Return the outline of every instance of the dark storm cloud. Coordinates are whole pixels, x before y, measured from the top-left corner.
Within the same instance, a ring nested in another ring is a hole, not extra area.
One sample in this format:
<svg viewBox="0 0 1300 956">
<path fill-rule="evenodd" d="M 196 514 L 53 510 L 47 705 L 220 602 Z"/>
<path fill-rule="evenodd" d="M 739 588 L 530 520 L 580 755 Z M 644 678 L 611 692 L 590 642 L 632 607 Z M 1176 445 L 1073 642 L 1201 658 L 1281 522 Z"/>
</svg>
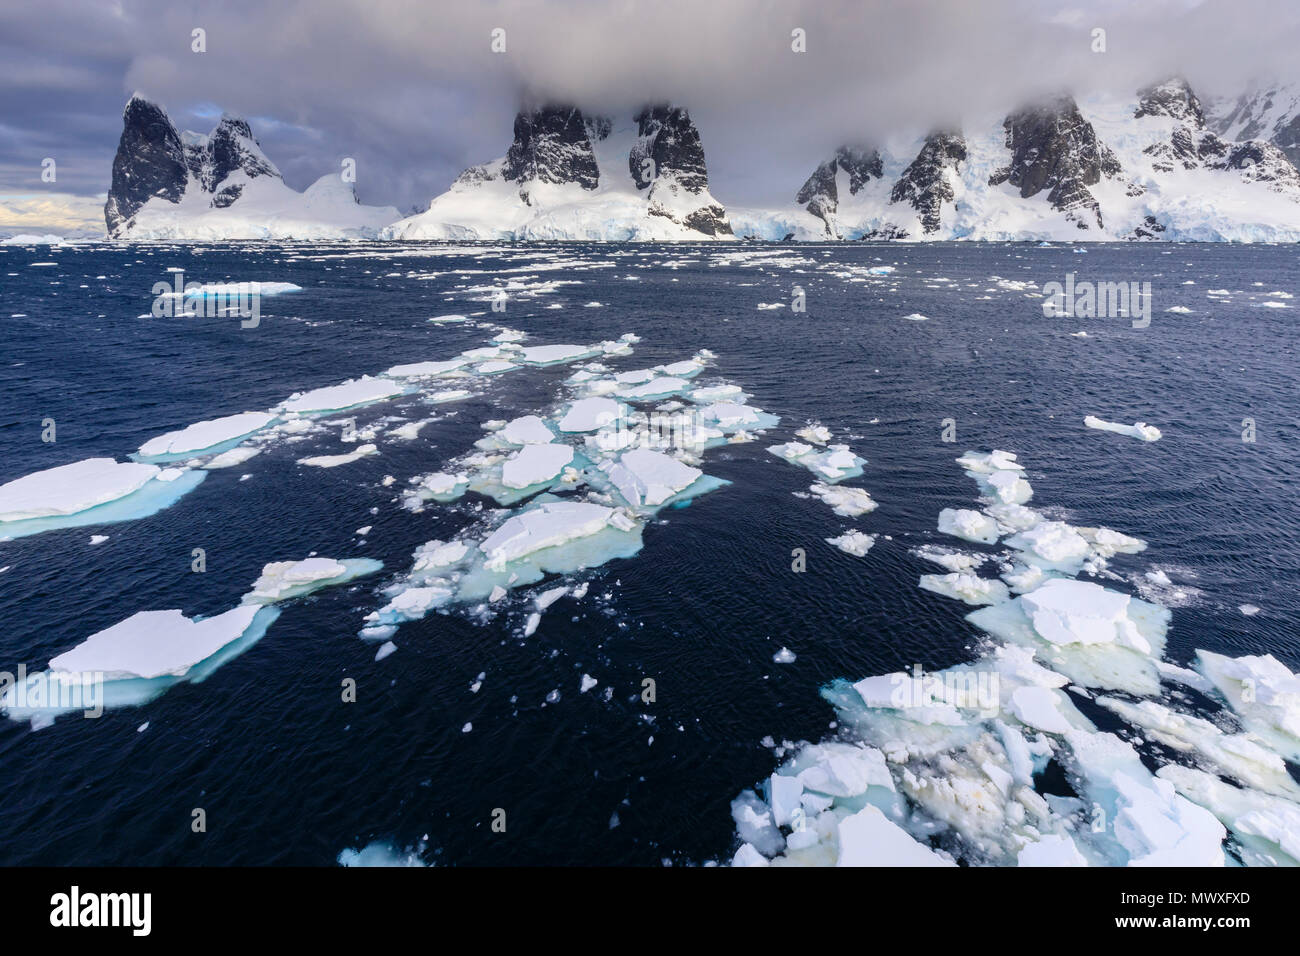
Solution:
<svg viewBox="0 0 1300 956">
<path fill-rule="evenodd" d="M 364 202 L 421 207 L 465 166 L 503 154 L 520 97 L 568 99 L 595 110 L 621 111 L 653 98 L 689 105 L 706 141 L 715 193 L 726 202 L 784 202 L 823 155 L 845 140 L 869 141 L 897 129 L 919 130 L 977 112 L 1001 112 L 1017 102 L 1054 89 L 1127 91 L 1170 72 L 1182 72 L 1204 90 L 1234 90 L 1259 74 L 1292 80 L 1298 14 L 1293 3 L 1237 0 L 1057 3 L 1035 0 L 704 0 L 439 2 L 335 0 L 203 3 L 127 0 L 113 5 L 56 0 L 0 10 L 0 192 L 52 190 L 89 195 L 106 190 L 125 98 L 136 88 L 166 106 L 178 126 L 207 132 L 222 109 L 249 117 L 265 149 L 296 189 L 337 168 L 343 156 L 357 160 L 359 194 Z M 58 160 L 58 187 L 40 183 L 40 161 L 47 156 Z M 1091 52 L 1091 30 L 1107 30 L 1107 53 Z M 207 53 L 191 52 L 191 30 L 206 29 Z M 506 53 L 490 52 L 490 32 L 506 29 Z M 807 53 L 791 52 L 791 30 L 806 30 Z"/>
</svg>

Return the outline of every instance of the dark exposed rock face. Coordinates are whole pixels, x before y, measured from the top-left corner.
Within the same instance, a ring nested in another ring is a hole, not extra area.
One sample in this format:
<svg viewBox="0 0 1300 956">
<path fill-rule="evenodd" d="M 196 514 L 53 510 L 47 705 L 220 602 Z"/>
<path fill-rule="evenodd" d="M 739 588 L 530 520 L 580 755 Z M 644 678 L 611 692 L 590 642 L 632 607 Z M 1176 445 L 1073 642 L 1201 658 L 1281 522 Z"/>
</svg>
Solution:
<svg viewBox="0 0 1300 956">
<path fill-rule="evenodd" d="M 1202 105 L 1185 80 L 1175 78 L 1140 91 L 1135 117 L 1153 116 L 1168 117 L 1177 122 L 1167 140 L 1153 144 L 1145 149 L 1157 171 L 1168 172 L 1179 166 L 1188 170 L 1200 168 L 1237 171 L 1243 180 L 1268 183 L 1276 191 L 1295 201 L 1300 201 L 1300 173 L 1282 150 L 1272 143 L 1256 139 L 1231 144 L 1208 129 Z"/>
<path fill-rule="evenodd" d="M 656 178 L 671 176 L 681 188 L 691 192 L 702 192 L 708 188 L 708 178 L 704 152 L 698 131 L 685 109 L 664 104 L 643 107 L 636 117 L 639 140 L 629 154 L 629 168 L 638 189 L 647 189 Z M 648 168 L 644 161 L 648 157 L 654 165 Z"/>
<path fill-rule="evenodd" d="M 967 159 L 967 149 L 961 132 L 934 132 L 927 138 L 916 158 L 905 170 L 893 187 L 891 194 L 891 203 L 908 203 L 920 213 L 923 232 L 927 234 L 938 232 L 941 227 L 941 210 L 944 203 L 953 201 L 954 193 L 949 177 L 949 170 L 955 171 L 960 163 Z"/>
<path fill-rule="evenodd" d="M 588 125 L 579 109 L 553 104 L 536 109 L 519 111 L 514 122 L 514 140 L 506 155 L 502 175 L 508 181 L 520 183 L 520 197 L 528 204 L 528 184 L 534 182 L 556 184 L 575 183 L 588 190 L 595 190 L 599 183 L 599 173 L 588 132 Z"/>
<path fill-rule="evenodd" d="M 839 232 L 834 220 L 840 199 L 837 183 L 837 173 L 842 170 L 848 174 L 850 195 L 856 195 L 868 181 L 883 177 L 882 163 L 878 151 L 851 147 L 841 147 L 830 160 L 821 163 L 797 193 L 796 200 L 811 214 L 823 220 L 827 237 L 839 237 Z"/>
<path fill-rule="evenodd" d="M 124 127 L 112 168 L 111 186 L 105 209 L 106 224 L 110 235 L 115 235 L 149 199 L 160 198 L 175 204 L 184 195 L 189 178 L 185 150 L 177 131 L 161 108 L 139 97 L 132 97 L 123 113 Z"/>
<path fill-rule="evenodd" d="M 685 109 L 665 104 L 645 106 L 636 116 L 638 139 L 629 152 L 629 171 L 638 190 L 648 190 L 649 214 L 664 217 L 706 235 L 732 235 L 732 230 L 723 207 L 707 196 L 708 176 L 704 152 L 698 131 Z M 695 196 L 700 196 L 701 204 L 684 214 L 679 210 Z"/>
<path fill-rule="evenodd" d="M 1017 188 L 1024 199 L 1046 190 L 1051 207 L 1063 212 L 1082 229 L 1102 226 L 1100 206 L 1087 187 L 1100 183 L 1103 176 L 1112 177 L 1121 174 L 1119 163 L 1109 149 L 1099 142 L 1092 126 L 1080 113 L 1073 97 L 1062 95 L 1048 102 L 1017 111 L 1005 119 L 1006 146 L 1012 153 L 1010 164 L 989 177 L 990 186 L 1006 182 Z"/>
<path fill-rule="evenodd" d="M 245 182 L 226 183 L 234 173 L 243 173 L 249 180 L 262 176 L 280 177 L 279 171 L 263 154 L 245 120 L 225 115 L 211 135 L 179 134 L 162 108 L 135 95 L 124 110 L 124 128 L 113 166 L 112 183 L 104 214 L 110 236 L 118 237 L 141 207 L 153 197 L 177 204 L 191 187 L 211 196 L 212 207 L 227 208 L 241 196 Z"/>
</svg>

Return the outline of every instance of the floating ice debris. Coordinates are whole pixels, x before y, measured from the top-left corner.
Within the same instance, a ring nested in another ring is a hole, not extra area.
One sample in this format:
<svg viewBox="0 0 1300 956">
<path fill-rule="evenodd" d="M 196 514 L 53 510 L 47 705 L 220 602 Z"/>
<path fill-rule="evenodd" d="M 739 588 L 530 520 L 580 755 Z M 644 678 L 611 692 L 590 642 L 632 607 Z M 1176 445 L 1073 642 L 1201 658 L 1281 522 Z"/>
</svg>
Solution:
<svg viewBox="0 0 1300 956">
<path fill-rule="evenodd" d="M 470 480 L 470 476 L 462 473 L 452 474 L 437 472 L 423 477 L 418 485 L 417 492 L 420 496 L 436 501 L 447 502 L 459 497 L 468 487 Z"/>
<path fill-rule="evenodd" d="M 1022 557 L 1026 562 L 1048 569 L 1077 572 L 1090 552 L 1090 546 L 1079 530 L 1063 522 L 1055 521 L 1043 521 L 1007 539 L 1006 544 L 1022 552 Z"/>
<path fill-rule="evenodd" d="M 1164 310 L 1169 313 L 1186 314 L 1193 312 L 1190 308 L 1183 306 L 1173 306 Z"/>
<path fill-rule="evenodd" d="M 341 561 L 325 558 L 315 557 L 297 561 L 274 562 L 265 565 L 251 591 L 243 597 L 242 604 L 271 604 L 308 594 L 327 586 L 343 583 L 362 576 L 375 573 L 382 569 L 382 563 L 372 559 L 346 559 Z"/>
<path fill-rule="evenodd" d="M 1255 605 L 1249 604 L 1243 604 L 1238 606 L 1238 610 L 1245 616 L 1253 616 L 1259 613 L 1261 609 Z"/>
<path fill-rule="evenodd" d="M 367 443 L 359 446 L 351 452 L 337 455 L 312 456 L 298 459 L 298 464 L 324 468 L 331 468 L 352 463 L 363 458 L 379 454 L 376 444 Z"/>
<path fill-rule="evenodd" d="M 108 535 L 92 535 L 89 542 L 92 547 L 103 543 L 110 539 Z"/>
<path fill-rule="evenodd" d="M 1149 442 L 1158 441 L 1162 436 L 1161 432 L 1157 427 L 1141 422 L 1129 425 L 1111 422 L 1090 415 L 1085 417 L 1084 422 L 1088 428 L 1113 432 Z"/>
<path fill-rule="evenodd" d="M 931 574 L 923 575 L 920 579 L 919 586 L 926 590 L 960 600 L 970 605 L 996 604 L 1008 600 L 1010 596 L 1006 585 L 1000 580 L 982 578 L 968 571 L 958 571 L 943 575 Z"/>
<path fill-rule="evenodd" d="M 0 537 L 16 538 L 48 530 L 131 520 L 153 514 L 169 506 L 207 477 L 205 472 L 140 463 L 121 463 L 109 458 L 93 458 L 36 472 L 0 486 Z"/>
<path fill-rule="evenodd" d="M 796 659 L 796 654 L 785 647 L 781 647 L 773 656 L 773 661 L 778 664 L 786 664 L 793 663 Z"/>
<path fill-rule="evenodd" d="M 462 389 L 439 390 L 430 394 L 424 400 L 430 404 L 441 404 L 458 401 L 471 397 L 473 393 L 467 390 Z"/>
<path fill-rule="evenodd" d="M 879 506 L 864 488 L 834 486 L 823 483 L 815 483 L 810 488 L 810 492 L 832 508 L 835 514 L 847 517 L 857 517 L 875 510 Z"/>
<path fill-rule="evenodd" d="M 379 646 L 373 659 L 377 662 L 382 660 L 389 656 L 397 650 L 397 646 L 391 641 L 387 641 Z"/>
<path fill-rule="evenodd" d="M 991 544 L 996 543 L 999 537 L 999 530 L 995 521 L 986 515 L 973 510 L 945 508 L 940 512 L 938 520 L 938 530 L 943 533 L 952 535 L 971 542 Z"/>
<path fill-rule="evenodd" d="M 1018 471 L 1023 472 L 1024 468 L 1017 462 L 1017 454 L 1001 450 L 994 450 L 988 453 L 968 451 L 955 460 L 967 472 L 977 475 L 991 475 L 998 472 L 1011 471 Z"/>
<path fill-rule="evenodd" d="M 1068 334 L 1072 337 L 1085 338 L 1089 337 L 1089 332 L 1082 330 Z M 1042 844 L 1034 844 L 1034 846 L 1038 846 Z M 1026 850 L 1027 851 L 1031 848 L 1027 847 Z M 1073 846 L 1072 842 L 1070 846 Z"/>
<path fill-rule="evenodd" d="M 230 442 L 237 442 L 262 429 L 275 420 L 273 414 L 262 412 L 246 412 L 212 420 L 199 422 L 180 430 L 169 432 L 150 440 L 140 447 L 138 454 L 142 459 L 169 460 L 179 457 L 226 451 Z"/>
<path fill-rule="evenodd" d="M 484 375 L 498 374 L 518 367 L 515 363 L 502 360 L 492 360 L 476 366 L 475 371 Z"/>
<path fill-rule="evenodd" d="M 913 313 L 903 317 L 907 320 L 912 321 L 928 321 L 930 318 L 919 313 Z"/>
<path fill-rule="evenodd" d="M 845 553 L 859 557 L 864 557 L 876 541 L 876 536 L 866 534 L 856 530 L 849 530 L 837 537 L 824 539 L 829 543 L 833 545 Z"/>
<path fill-rule="evenodd" d="M 404 386 L 389 379 L 365 376 L 339 385 L 329 386 L 294 395 L 283 404 L 284 411 L 302 413 L 319 413 L 345 410 L 391 398 L 404 392 Z"/>
<path fill-rule="evenodd" d="M 986 554 L 962 552 L 933 545 L 927 545 L 915 550 L 916 555 L 940 565 L 952 572 L 971 572 L 989 560 L 991 556 Z"/>
<path fill-rule="evenodd" d="M 1106 528 L 1077 528 L 1043 519 L 1021 506 L 997 504 L 1002 518 L 1022 523 L 1019 558 L 1030 563 L 1004 563 L 1003 580 L 1019 582 L 1022 595 L 971 612 L 966 619 L 987 634 L 977 661 L 936 673 L 893 674 L 828 685 L 822 694 L 836 709 L 839 727 L 863 743 L 801 744 L 758 794 L 747 791 L 731 804 L 739 841 L 736 865 L 816 865 L 883 862 L 882 838 L 852 846 L 843 836 L 845 822 L 872 809 L 920 849 L 974 864 L 1067 865 L 1224 865 L 1226 825 L 1236 842 L 1233 854 L 1247 864 L 1290 863 L 1300 849 L 1300 789 L 1284 763 L 1300 752 L 1300 678 L 1271 657 L 1233 659 L 1198 651 L 1198 674 L 1161 660 L 1170 611 L 1072 576 L 1116 553 L 1139 553 L 1146 543 Z M 1097 703 L 1165 751 L 1141 756 L 1117 735 L 1099 732 L 1071 702 L 1071 694 L 1093 688 L 1121 690 L 1129 697 L 1097 697 Z M 1162 680 L 1177 681 L 1228 703 L 1246 727 L 1243 733 L 1148 698 L 1160 693 Z M 950 568 L 949 575 L 926 575 L 928 589 L 977 597 L 982 586 L 972 572 L 985 559 L 926 545 L 914 553 Z M 1040 776 L 1050 760 L 1063 774 L 1072 797 L 1040 792 Z M 1015 470 L 968 456 L 962 462 L 975 476 Z M 1169 754 L 1212 768 L 1223 778 L 1167 762 Z M 1142 761 L 1150 756 L 1167 764 L 1154 776 Z M 1090 825 L 1099 810 L 1109 826 Z"/>
<path fill-rule="evenodd" d="M 338 864 L 345 867 L 426 867 L 415 850 L 397 851 L 388 843 L 376 841 L 359 850 L 345 849 L 339 853 L 337 860 Z M 461 320 L 465 317 L 454 317 Z"/>
<path fill-rule="evenodd" d="M 462 323 L 468 321 L 468 316 L 460 314 L 449 314 L 431 317 L 427 321 L 435 323 Z"/>
<path fill-rule="evenodd" d="M 821 478 L 824 482 L 833 483 L 861 474 L 865 460 L 853 454 L 847 445 L 840 444 L 832 445 L 825 452 L 817 452 L 811 446 L 798 442 L 789 442 L 767 449 L 773 454 L 793 463 L 805 467 Z"/>
<path fill-rule="evenodd" d="M 796 432 L 797 437 L 801 438 L 814 444 L 823 445 L 830 441 L 832 434 L 829 429 L 817 422 L 811 422 Z"/>
</svg>

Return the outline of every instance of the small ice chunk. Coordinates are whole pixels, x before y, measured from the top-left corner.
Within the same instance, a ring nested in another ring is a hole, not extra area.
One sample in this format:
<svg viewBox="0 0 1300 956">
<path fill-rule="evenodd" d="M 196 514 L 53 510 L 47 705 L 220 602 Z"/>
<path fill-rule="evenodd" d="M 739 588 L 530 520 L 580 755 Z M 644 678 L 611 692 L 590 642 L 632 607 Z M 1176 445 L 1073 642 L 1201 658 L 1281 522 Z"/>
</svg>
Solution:
<svg viewBox="0 0 1300 956">
<path fill-rule="evenodd" d="M 783 646 L 773 656 L 773 662 L 780 664 L 787 664 L 795 662 L 796 658 L 796 654 Z"/>
<path fill-rule="evenodd" d="M 1091 415 L 1085 417 L 1084 422 L 1088 428 L 1107 431 L 1132 437 L 1148 442 L 1158 441 L 1162 436 L 1161 432 L 1157 427 L 1149 425 L 1143 422 L 1137 422 L 1132 425 L 1110 422 Z"/>
<path fill-rule="evenodd" d="M 858 517 L 875 510 L 879 504 L 873 500 L 866 489 L 853 487 L 835 486 L 819 482 L 810 486 L 810 492 L 832 508 L 835 514 L 845 517 Z"/>
<path fill-rule="evenodd" d="M 845 553 L 860 557 L 865 556 L 876 541 L 876 536 L 866 534 L 856 530 L 849 530 L 837 537 L 824 539 Z"/>
</svg>

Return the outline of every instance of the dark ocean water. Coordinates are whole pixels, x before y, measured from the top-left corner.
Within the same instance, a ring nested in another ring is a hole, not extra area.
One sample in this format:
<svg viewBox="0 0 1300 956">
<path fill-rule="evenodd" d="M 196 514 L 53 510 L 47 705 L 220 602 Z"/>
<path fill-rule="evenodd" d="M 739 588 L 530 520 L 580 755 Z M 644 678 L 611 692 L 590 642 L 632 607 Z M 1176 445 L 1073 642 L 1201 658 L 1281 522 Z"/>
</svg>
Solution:
<svg viewBox="0 0 1300 956">
<path fill-rule="evenodd" d="M 468 520 L 462 506 L 404 512 L 379 479 L 427 473 L 472 446 L 482 421 L 543 410 L 560 396 L 565 367 L 512 371 L 486 399 L 450 407 L 413 442 L 382 444 L 382 455 L 330 470 L 295 465 L 314 445 L 275 446 L 243 466 L 215 472 L 174 506 L 143 520 L 0 541 L 0 667 L 34 667 L 136 611 L 165 608 L 210 615 L 233 607 L 266 562 L 319 554 L 382 559 L 383 573 L 288 604 L 265 638 L 199 685 L 181 684 L 150 704 L 88 720 L 68 715 L 43 731 L 0 723 L 0 864 L 332 864 L 341 850 L 380 840 L 444 864 L 653 864 L 728 858 L 735 847 L 728 801 L 777 765 L 760 739 L 820 739 L 834 716 L 817 689 L 832 679 L 963 662 L 976 635 L 961 604 L 917 589 L 917 576 L 937 569 L 909 552 L 927 541 L 956 544 L 933 531 L 942 507 L 972 507 L 976 489 L 952 460 L 966 448 L 1016 451 L 1035 489 L 1033 506 L 1145 538 L 1150 549 L 1111 565 L 1126 576 L 1157 567 L 1196 592 L 1175 610 L 1166 657 L 1185 665 L 1195 649 L 1274 655 L 1300 669 L 1300 421 L 1296 310 L 1261 307 L 1274 290 L 1300 296 L 1296 248 L 1147 244 L 1088 249 L 1018 245 L 855 245 L 758 247 L 795 260 L 764 265 L 726 256 L 755 247 L 553 246 L 529 247 L 348 246 L 0 248 L 0 482 L 90 456 L 124 456 L 158 433 L 224 414 L 271 407 L 293 392 L 485 344 L 490 330 L 427 323 L 429 315 L 486 310 L 458 290 L 518 277 L 580 281 L 484 317 L 530 333 L 529 344 L 592 342 L 635 331 L 643 340 L 616 367 L 627 370 L 716 351 L 716 372 L 783 421 L 759 442 L 707 452 L 705 470 L 732 483 L 650 523 L 640 555 L 593 570 L 590 598 L 557 602 L 533 637 L 519 637 L 525 605 L 482 624 L 454 611 L 402 626 L 395 654 L 380 662 L 356 630 L 419 542 L 451 535 Z M 796 493 L 812 478 L 764 450 L 818 419 L 869 461 L 860 480 L 881 507 L 853 522 Z M 242 331 L 235 319 L 141 319 L 169 265 L 196 281 L 293 281 L 304 291 L 263 300 L 261 327 Z M 1067 271 L 1083 279 L 1153 283 L 1152 325 L 1135 330 L 1125 318 L 1044 319 L 1039 302 L 989 280 L 1064 281 Z M 1165 438 L 1152 444 L 1083 428 L 1083 416 L 1158 424 Z M 847 556 L 822 542 L 850 525 L 882 536 L 866 560 Z M 423 418 L 429 411 L 409 399 L 360 411 L 357 425 L 394 413 Z M 891 284 L 849 282 L 837 269 L 894 264 Z M 793 284 L 806 289 L 808 313 L 756 309 L 758 302 L 789 302 Z M 577 692 L 583 672 L 616 689 L 612 700 Z M 189 572 L 193 547 L 206 548 L 208 573 Z M 794 547 L 808 549 L 808 573 L 790 572 Z M 642 677 L 657 680 L 656 703 L 639 701 Z M 358 702 L 340 702 L 343 678 L 357 680 Z M 57 443 L 41 442 L 42 419 L 57 420 Z M 941 421 L 956 419 L 957 443 L 941 442 Z M 207 833 L 190 831 L 193 808 L 205 808 Z M 493 809 L 507 810 L 507 833 L 491 832 Z M 799 655 L 791 666 L 771 662 L 783 644 Z M 1242 442 L 1242 419 L 1256 421 L 1257 441 Z M 374 525 L 363 546 L 352 532 Z"/>
</svg>

